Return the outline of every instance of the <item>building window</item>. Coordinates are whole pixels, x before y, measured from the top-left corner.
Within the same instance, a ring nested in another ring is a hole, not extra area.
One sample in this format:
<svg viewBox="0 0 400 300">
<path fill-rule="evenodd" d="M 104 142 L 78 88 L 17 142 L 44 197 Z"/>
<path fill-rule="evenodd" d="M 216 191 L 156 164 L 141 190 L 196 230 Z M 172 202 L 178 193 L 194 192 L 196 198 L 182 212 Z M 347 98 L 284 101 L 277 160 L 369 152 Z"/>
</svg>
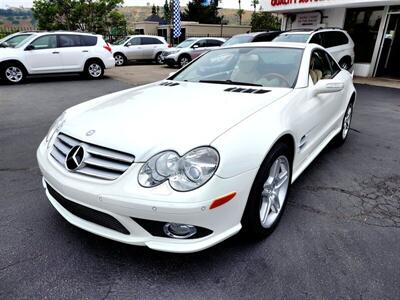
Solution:
<svg viewBox="0 0 400 300">
<path fill-rule="evenodd" d="M 348 9 L 346 15 L 345 24 L 344 29 L 348 31 L 355 44 L 355 63 L 370 63 L 372 59 L 374 49 L 376 42 L 380 24 L 383 16 L 383 7 L 374 7 L 372 8 L 366 8 Z"/>
</svg>

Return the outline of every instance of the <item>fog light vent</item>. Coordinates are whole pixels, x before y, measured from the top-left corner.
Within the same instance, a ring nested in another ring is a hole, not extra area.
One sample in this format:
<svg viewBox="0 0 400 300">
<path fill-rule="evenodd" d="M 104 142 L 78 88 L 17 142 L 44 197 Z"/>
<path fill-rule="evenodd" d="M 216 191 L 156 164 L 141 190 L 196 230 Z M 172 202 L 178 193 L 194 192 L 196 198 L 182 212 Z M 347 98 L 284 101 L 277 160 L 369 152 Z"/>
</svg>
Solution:
<svg viewBox="0 0 400 300">
<path fill-rule="evenodd" d="M 197 233 L 197 230 L 195 226 L 186 224 L 170 223 L 166 223 L 164 226 L 164 233 L 168 236 L 173 238 L 184 239 L 189 238 Z"/>
</svg>

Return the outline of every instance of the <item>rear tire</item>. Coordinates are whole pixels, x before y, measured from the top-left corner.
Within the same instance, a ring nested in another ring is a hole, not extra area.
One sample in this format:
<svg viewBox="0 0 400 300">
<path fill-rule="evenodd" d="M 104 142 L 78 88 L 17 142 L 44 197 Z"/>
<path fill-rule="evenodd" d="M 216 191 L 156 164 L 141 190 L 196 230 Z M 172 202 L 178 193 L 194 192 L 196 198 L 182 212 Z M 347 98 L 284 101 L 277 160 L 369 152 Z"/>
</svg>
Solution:
<svg viewBox="0 0 400 300">
<path fill-rule="evenodd" d="M 13 84 L 18 84 L 23 82 L 26 76 L 26 72 L 24 67 L 20 64 L 16 62 L 10 62 L 12 63 L 7 63 L 1 68 L 1 72 L 2 76 L 8 83 Z"/>
<path fill-rule="evenodd" d="M 291 151 L 287 145 L 283 143 L 278 143 L 271 149 L 261 166 L 259 170 L 252 186 L 242 219 L 243 232 L 248 235 L 254 238 L 262 238 L 267 236 L 273 232 L 279 222 L 286 205 L 290 188 L 292 169 L 292 156 Z"/>
<path fill-rule="evenodd" d="M 103 77 L 104 73 L 104 65 L 97 60 L 91 60 L 86 63 L 84 72 L 85 76 L 89 79 L 99 79 Z"/>
<path fill-rule="evenodd" d="M 155 59 L 155 63 L 159 65 L 165 64 L 164 63 L 161 57 L 161 52 L 159 53 L 157 53 Z"/>
</svg>

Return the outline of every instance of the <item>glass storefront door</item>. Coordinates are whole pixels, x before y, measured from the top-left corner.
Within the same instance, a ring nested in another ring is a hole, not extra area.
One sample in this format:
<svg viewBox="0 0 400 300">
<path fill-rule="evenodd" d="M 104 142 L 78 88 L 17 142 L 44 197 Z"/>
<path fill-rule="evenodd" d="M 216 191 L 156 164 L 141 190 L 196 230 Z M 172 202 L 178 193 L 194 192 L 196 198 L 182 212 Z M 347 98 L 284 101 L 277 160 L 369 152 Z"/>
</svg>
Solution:
<svg viewBox="0 0 400 300">
<path fill-rule="evenodd" d="M 381 52 L 377 69 L 376 76 L 382 76 L 387 77 L 400 78 L 400 12 L 397 11 L 389 14 L 381 48 Z"/>
</svg>

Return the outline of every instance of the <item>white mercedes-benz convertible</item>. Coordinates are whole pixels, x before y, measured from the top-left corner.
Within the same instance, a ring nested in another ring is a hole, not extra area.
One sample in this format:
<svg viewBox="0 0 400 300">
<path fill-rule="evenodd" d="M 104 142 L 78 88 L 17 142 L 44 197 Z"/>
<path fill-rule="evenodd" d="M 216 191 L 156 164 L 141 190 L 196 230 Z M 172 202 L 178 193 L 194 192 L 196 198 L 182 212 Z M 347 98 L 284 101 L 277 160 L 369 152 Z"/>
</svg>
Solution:
<svg viewBox="0 0 400 300">
<path fill-rule="evenodd" d="M 195 252 L 212 246 L 243 230 L 248 236 L 263 237 L 272 232 L 282 216 L 289 193 L 290 186 L 330 141 L 341 145 L 348 136 L 356 94 L 350 73 L 340 68 L 336 61 L 322 48 L 316 44 L 259 43 L 234 46 L 213 51 L 205 54 L 165 80 L 104 96 L 67 109 L 54 123 L 38 148 L 37 155 L 47 196 L 52 204 L 67 221 L 83 229 L 104 237 L 134 245 L 145 245 L 153 249 L 172 252 Z"/>
</svg>

